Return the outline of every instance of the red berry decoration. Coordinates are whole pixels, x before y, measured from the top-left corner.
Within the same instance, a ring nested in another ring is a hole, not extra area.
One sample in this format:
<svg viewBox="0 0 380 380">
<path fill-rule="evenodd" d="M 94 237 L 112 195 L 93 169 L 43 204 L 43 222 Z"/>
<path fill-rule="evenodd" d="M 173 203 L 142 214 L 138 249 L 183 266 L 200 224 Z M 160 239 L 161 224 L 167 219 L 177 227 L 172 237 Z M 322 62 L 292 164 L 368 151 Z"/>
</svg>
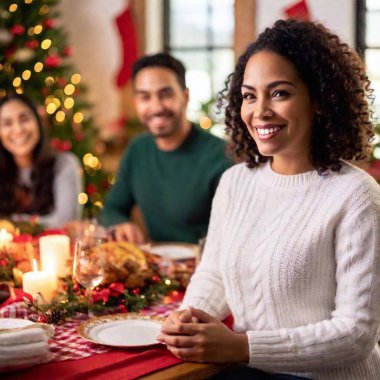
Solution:
<svg viewBox="0 0 380 380">
<path fill-rule="evenodd" d="M 45 315 L 41 314 L 40 314 L 37 319 L 38 322 L 42 323 L 46 323 L 47 321 L 47 319 Z"/>
<path fill-rule="evenodd" d="M 133 289 L 132 290 L 132 294 L 136 295 L 140 294 L 140 289 L 139 288 L 135 288 Z"/>
<path fill-rule="evenodd" d="M 159 276 L 158 275 L 154 275 L 152 278 L 152 281 L 155 282 L 159 283 L 161 280 Z"/>
</svg>

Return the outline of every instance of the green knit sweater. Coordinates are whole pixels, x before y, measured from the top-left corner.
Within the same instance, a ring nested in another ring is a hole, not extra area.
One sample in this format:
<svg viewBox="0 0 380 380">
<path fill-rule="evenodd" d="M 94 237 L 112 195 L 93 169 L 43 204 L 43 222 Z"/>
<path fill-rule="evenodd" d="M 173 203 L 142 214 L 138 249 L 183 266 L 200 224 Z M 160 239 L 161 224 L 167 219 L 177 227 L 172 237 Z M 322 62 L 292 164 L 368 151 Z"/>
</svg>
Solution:
<svg viewBox="0 0 380 380">
<path fill-rule="evenodd" d="M 109 192 L 100 219 L 101 224 L 109 226 L 125 222 L 129 220 L 131 210 L 134 205 L 138 205 L 141 210 L 151 237 L 154 241 L 179 241 L 197 243 L 199 239 L 206 235 L 209 221 L 212 200 L 221 175 L 233 163 L 225 156 L 225 142 L 193 125 L 189 135 L 180 147 L 172 151 L 162 151 L 158 149 L 152 136 L 148 134 L 141 135 L 130 144 L 122 159 L 116 183 Z"/>
</svg>

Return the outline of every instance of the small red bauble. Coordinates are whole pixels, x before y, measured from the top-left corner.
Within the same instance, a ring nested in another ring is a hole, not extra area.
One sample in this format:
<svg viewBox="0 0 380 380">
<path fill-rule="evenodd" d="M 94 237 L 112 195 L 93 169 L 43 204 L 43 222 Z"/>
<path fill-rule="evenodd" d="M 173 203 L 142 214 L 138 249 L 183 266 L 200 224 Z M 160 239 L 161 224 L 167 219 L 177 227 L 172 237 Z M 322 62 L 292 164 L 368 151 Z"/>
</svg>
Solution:
<svg viewBox="0 0 380 380">
<path fill-rule="evenodd" d="M 25 30 L 25 27 L 19 24 L 14 24 L 16 25 L 12 26 L 10 30 L 11 34 L 15 35 L 15 36 L 24 34 Z"/>
</svg>

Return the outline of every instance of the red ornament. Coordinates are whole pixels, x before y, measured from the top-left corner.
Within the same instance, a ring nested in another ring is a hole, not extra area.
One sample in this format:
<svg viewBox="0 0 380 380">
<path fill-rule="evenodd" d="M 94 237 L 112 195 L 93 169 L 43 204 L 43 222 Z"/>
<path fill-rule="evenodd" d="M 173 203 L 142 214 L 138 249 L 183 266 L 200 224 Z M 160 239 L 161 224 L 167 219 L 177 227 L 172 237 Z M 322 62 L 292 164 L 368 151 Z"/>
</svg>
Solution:
<svg viewBox="0 0 380 380">
<path fill-rule="evenodd" d="M 84 140 L 85 138 L 85 137 L 84 133 L 80 132 L 76 133 L 74 137 L 77 142 L 80 142 Z"/>
<path fill-rule="evenodd" d="M 63 88 L 64 87 L 66 86 L 67 82 L 67 80 L 65 78 L 61 77 L 59 78 L 58 78 L 57 82 L 59 86 Z"/>
<path fill-rule="evenodd" d="M 50 89 L 47 87 L 43 87 L 41 91 L 43 96 L 45 97 L 50 93 Z"/>
<path fill-rule="evenodd" d="M 59 148 L 63 151 L 70 151 L 72 148 L 72 144 L 69 140 L 65 140 L 61 142 L 61 147 Z"/>
<path fill-rule="evenodd" d="M 136 288 L 132 289 L 132 294 L 137 295 L 141 293 L 139 292 L 141 292 L 139 288 Z"/>
<path fill-rule="evenodd" d="M 56 150 L 60 150 L 61 144 L 61 143 L 60 139 L 56 138 L 52 138 L 50 141 L 50 144 L 52 148 Z M 77 284 L 76 285 L 77 287 Z"/>
<path fill-rule="evenodd" d="M 95 184 L 91 183 L 87 185 L 86 189 L 86 193 L 90 195 L 96 192 L 97 190 L 97 186 Z M 111 286 L 110 287 L 111 289 Z"/>
<path fill-rule="evenodd" d="M 73 54 L 73 50 L 74 50 L 71 46 L 67 46 L 63 48 L 62 52 L 63 56 L 68 57 L 72 56 Z"/>
<path fill-rule="evenodd" d="M 25 27 L 19 24 L 15 24 L 10 30 L 11 34 L 13 34 L 15 36 L 24 34 L 25 30 Z"/>
<path fill-rule="evenodd" d="M 25 47 L 32 49 L 36 49 L 39 45 L 39 42 L 37 40 L 33 39 L 32 40 L 28 40 L 25 44 Z"/>
<path fill-rule="evenodd" d="M 55 68 L 61 65 L 62 60 L 60 56 L 56 55 L 50 55 L 46 57 L 45 62 L 45 66 L 48 68 Z"/>
<path fill-rule="evenodd" d="M 13 56 L 16 51 L 16 47 L 14 46 L 10 46 L 10 47 L 6 49 L 5 53 L 5 57 L 8 59 Z"/>
<path fill-rule="evenodd" d="M 51 29 L 55 27 L 56 23 L 57 22 L 53 19 L 48 18 L 50 19 L 45 19 L 43 22 L 43 26 L 47 29 Z"/>
<path fill-rule="evenodd" d="M 3 267 L 7 265 L 7 264 L 6 260 L 2 259 L 1 261 L 0 259 L 0 266 L 4 266 Z"/>
</svg>

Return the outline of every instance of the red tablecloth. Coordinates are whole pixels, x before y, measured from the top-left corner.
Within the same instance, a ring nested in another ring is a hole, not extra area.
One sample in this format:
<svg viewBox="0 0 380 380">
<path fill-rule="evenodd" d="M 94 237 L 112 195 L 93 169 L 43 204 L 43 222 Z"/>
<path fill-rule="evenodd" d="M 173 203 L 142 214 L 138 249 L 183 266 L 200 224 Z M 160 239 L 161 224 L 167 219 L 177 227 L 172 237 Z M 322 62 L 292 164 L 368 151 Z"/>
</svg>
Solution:
<svg viewBox="0 0 380 380">
<path fill-rule="evenodd" d="M 120 379 L 133 379 L 158 370 L 180 363 L 180 359 L 175 358 L 164 346 L 158 345 L 149 349 L 112 349 L 106 346 L 94 344 L 83 339 L 76 333 L 76 328 L 85 317 L 78 314 L 78 316 L 57 327 L 54 338 L 50 344 L 50 350 L 52 354 L 52 362 L 13 372 L 0 373 L 0 378 L 13 379 L 44 379 L 51 380 L 60 379 L 71 380 L 78 379 L 82 380 L 103 379 L 107 380 Z M 0 313 L 0 317 L 9 317 L 26 318 L 29 312 L 23 303 L 16 303 L 14 298 L 13 303 L 3 304 Z M 178 302 L 167 305 L 153 306 L 143 311 L 144 314 L 164 316 L 178 306 Z"/>
<path fill-rule="evenodd" d="M 138 350 L 129 350 L 115 349 L 104 354 L 94 355 L 84 359 L 58 362 L 53 362 L 36 366 L 31 368 L 10 373 L 2 374 L 8 380 L 70 380 L 124 380 L 133 379 L 164 368 L 172 366 L 181 362 L 181 360 L 176 358 L 164 347 L 156 347 L 158 348 L 146 350 L 142 349 Z"/>
</svg>

